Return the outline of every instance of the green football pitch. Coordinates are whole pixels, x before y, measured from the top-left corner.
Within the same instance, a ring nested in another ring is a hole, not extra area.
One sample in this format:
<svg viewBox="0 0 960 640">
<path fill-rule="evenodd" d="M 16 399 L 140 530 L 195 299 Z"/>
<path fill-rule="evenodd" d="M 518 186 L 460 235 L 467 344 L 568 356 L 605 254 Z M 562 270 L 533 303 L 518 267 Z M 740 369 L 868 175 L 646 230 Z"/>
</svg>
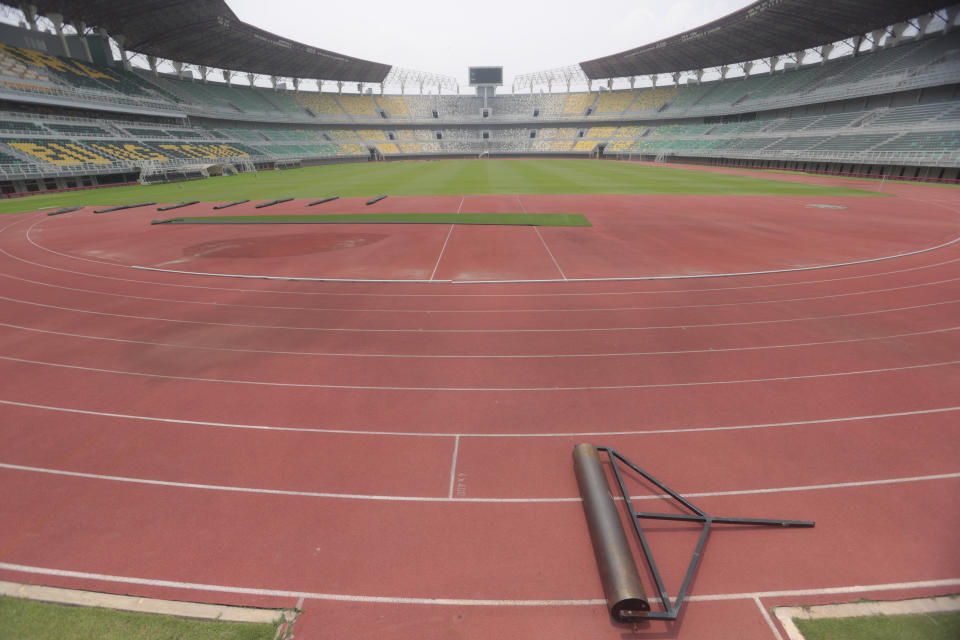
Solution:
<svg viewBox="0 0 960 640">
<path fill-rule="evenodd" d="M 473 159 L 451 160 L 336 164 L 281 171 L 271 171 L 152 186 L 129 186 L 50 194 L 0 201 L 0 213 L 16 213 L 44 208 L 56 208 L 83 205 L 117 205 L 151 201 L 161 203 L 195 200 L 210 202 L 249 199 L 348 197 L 427 195 L 511 194 L 660 194 L 774 196 L 781 195 L 812 196 L 873 195 L 874 185 L 863 183 L 861 188 L 829 187 L 744 175 L 721 174 L 689 169 L 581 159 Z"/>
</svg>

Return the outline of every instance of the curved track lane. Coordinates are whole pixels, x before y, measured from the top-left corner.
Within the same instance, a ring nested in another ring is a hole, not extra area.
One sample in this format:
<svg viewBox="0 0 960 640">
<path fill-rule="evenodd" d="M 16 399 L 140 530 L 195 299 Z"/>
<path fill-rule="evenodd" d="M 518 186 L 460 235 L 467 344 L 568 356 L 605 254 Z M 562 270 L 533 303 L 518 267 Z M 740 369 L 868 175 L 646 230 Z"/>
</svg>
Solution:
<svg viewBox="0 0 960 640">
<path fill-rule="evenodd" d="M 586 249 L 569 230 L 405 230 L 368 245 L 397 248 L 359 261 L 369 273 L 461 279 L 480 263 L 508 278 L 545 275 L 556 282 L 505 284 L 300 282 L 206 277 L 129 268 L 146 255 L 160 263 L 172 250 L 142 229 L 152 212 L 96 217 L 89 210 L 56 218 L 29 213 L 0 220 L 0 391 L 1 485 L 0 574 L 6 579 L 177 598 L 305 608 L 296 635 L 342 637 L 620 637 L 625 631 L 607 618 L 569 459 L 573 444 L 584 441 L 616 447 L 712 514 L 816 519 L 814 530 L 727 529 L 713 533 L 680 623 L 644 625 L 637 636 L 775 638 L 781 632 L 765 613 L 768 605 L 957 591 L 960 579 L 956 545 L 960 399 L 960 250 L 960 203 L 951 190 L 887 184 L 893 199 L 850 198 L 853 212 L 829 233 L 830 217 L 820 212 L 797 224 L 788 256 L 775 237 L 749 255 L 690 236 L 674 250 L 652 240 L 650 260 L 713 269 L 796 261 L 806 246 L 808 263 L 847 262 L 907 253 L 901 257 L 817 270 L 674 280 L 562 282 L 565 277 L 620 277 L 643 266 L 609 235 L 634 211 L 653 240 L 670 233 L 648 226 L 665 201 L 619 197 L 593 216 L 596 227 Z M 511 197 L 389 203 L 393 207 L 581 212 L 587 198 Z M 751 209 L 765 234 L 792 217 L 803 199 L 761 199 L 717 204 L 715 223 L 741 223 L 739 208 Z M 679 527 L 653 527 L 652 540 L 674 591 L 694 537 Z M 295 255 L 219 259 L 217 270 L 323 264 L 345 273 L 358 270 L 340 246 L 312 264 Z M 697 221 L 708 201 L 676 198 L 674 221 Z M 638 488 L 638 504 L 657 509 L 660 498 Z"/>
</svg>

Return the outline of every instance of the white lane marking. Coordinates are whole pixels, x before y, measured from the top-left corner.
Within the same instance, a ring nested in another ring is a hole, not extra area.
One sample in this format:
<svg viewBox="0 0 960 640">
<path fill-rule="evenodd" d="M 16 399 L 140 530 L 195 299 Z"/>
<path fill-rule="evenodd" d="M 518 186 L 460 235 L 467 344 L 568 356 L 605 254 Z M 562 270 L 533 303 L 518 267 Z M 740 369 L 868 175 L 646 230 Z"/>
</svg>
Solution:
<svg viewBox="0 0 960 640">
<path fill-rule="evenodd" d="M 458 455 L 460 440 L 460 435 L 455 436 L 450 473 L 448 498 L 453 500 Z"/>
<path fill-rule="evenodd" d="M 355 333 L 474 334 L 561 333 L 636 331 L 730 327 L 840 319 L 930 308 L 960 303 L 960 299 L 940 301 L 924 304 L 822 316 L 805 316 L 790 318 L 719 323 L 694 323 L 674 325 L 621 326 L 609 327 L 505 329 L 433 329 L 411 328 L 407 329 L 383 328 L 328 327 L 277 325 L 269 325 L 188 320 L 162 317 L 112 313 L 47 304 L 15 298 L 0 296 L 0 300 L 43 308 L 101 316 L 196 325 L 306 331 L 350 332 Z"/>
<path fill-rule="evenodd" d="M 206 584 L 85 572 L 0 562 L 0 570 L 22 573 L 157 587 L 249 595 L 319 600 L 391 604 L 407 604 L 453 606 L 549 607 L 558 606 L 594 606 L 607 604 L 605 599 L 565 599 L 561 600 L 525 599 L 479 599 L 404 597 L 340 594 Z M 700 602 L 742 600 L 750 600 L 755 598 L 790 597 L 859 593 L 952 587 L 960 585 L 960 578 L 909 582 L 759 592 L 694 595 L 686 597 L 687 602 Z"/>
<path fill-rule="evenodd" d="M 431 273 L 429 280 L 434 281 L 435 276 L 449 240 L 452 234 L 455 225 L 451 224 L 434 267 Z"/>
<path fill-rule="evenodd" d="M 458 207 L 457 214 L 459 215 L 462 211 L 463 205 L 465 200 L 465 196 L 462 196 Z"/>
<path fill-rule="evenodd" d="M 529 498 L 502 498 L 422 496 L 410 496 L 301 491 L 182 482 L 80 472 L 0 462 L 0 469 L 58 476 L 186 489 L 195 489 L 221 492 L 333 499 L 397 502 L 413 502 L 507 504 L 515 503 L 524 504 L 538 503 L 545 504 L 580 502 L 581 497 Z M 959 479 L 960 472 L 950 473 L 849 482 L 772 488 L 702 492 L 683 492 L 685 498 L 703 498 L 829 490 Z M 669 497 L 665 494 L 631 495 L 632 501 L 658 500 Z"/>
<path fill-rule="evenodd" d="M 450 280 L 406 279 L 337 278 L 331 277 L 268 276 L 264 275 L 197 272 L 183 271 L 133 265 L 124 267 L 138 270 L 188 275 L 206 276 L 222 278 L 241 279 L 272 280 L 296 282 L 321 282 L 344 283 L 373 284 L 388 284 L 392 283 L 407 284 L 448 284 L 454 282 Z"/>
<path fill-rule="evenodd" d="M 543 433 L 508 432 L 504 433 L 455 433 L 376 431 L 352 429 L 293 427 L 215 422 L 114 413 L 20 402 L 0 399 L 0 405 L 81 415 L 207 427 L 287 432 L 308 432 L 330 434 L 442 438 L 447 437 L 480 438 L 570 438 L 612 436 L 636 436 L 781 428 L 898 418 L 959 412 L 960 406 L 868 415 L 783 422 L 740 425 L 663 428 L 643 430 Z"/>
<path fill-rule="evenodd" d="M 772 619 L 768 611 L 767 611 L 758 597 L 754 596 L 752 599 L 760 611 L 762 616 L 770 629 L 777 640 L 783 640 L 783 638 Z"/>
<path fill-rule="evenodd" d="M 385 293 L 289 291 L 270 289 L 250 289 L 226 287 L 219 287 L 170 282 L 147 281 L 71 270 L 32 261 L 16 256 L 0 248 L 0 253 L 16 261 L 46 269 L 86 277 L 145 285 L 222 292 L 261 293 L 283 295 L 366 297 L 389 297 L 442 298 L 446 297 L 463 298 L 509 297 L 566 297 L 620 295 L 657 295 L 662 294 L 728 291 L 771 288 L 808 285 L 878 277 L 937 267 L 958 262 L 960 258 L 919 266 L 874 273 L 785 283 L 776 283 L 700 289 L 676 289 L 653 291 L 602 292 L 526 293 L 503 293 L 489 294 L 467 293 Z M 0 229 L 1 233 L 13 224 Z"/>
<path fill-rule="evenodd" d="M 418 359 L 542 359 L 630 357 L 647 356 L 737 352 L 809 347 L 867 342 L 874 342 L 948 333 L 960 330 L 960 327 L 955 327 L 881 336 L 802 343 L 738 347 L 694 349 L 671 351 L 577 353 L 567 354 L 411 354 L 289 351 L 208 346 L 126 339 L 56 331 L 0 322 L 0 327 L 48 335 L 138 345 L 213 351 L 318 357 L 328 357 Z"/>
<path fill-rule="evenodd" d="M 835 294 L 789 298 L 688 305 L 631 306 L 621 307 L 528 308 L 522 309 L 408 309 L 349 307 L 313 307 L 270 305 L 257 305 L 141 296 L 65 286 L 28 279 L 0 272 L 1 277 L 34 285 L 80 293 L 86 293 L 141 301 L 262 310 L 288 310 L 293 311 L 410 314 L 505 314 L 528 313 L 571 313 L 614 312 L 692 309 L 710 309 L 715 308 L 818 301 L 915 289 L 952 283 L 960 281 L 960 277 L 880 289 L 871 289 Z M 452 224 L 431 276 L 434 277 L 453 228 Z"/>
<path fill-rule="evenodd" d="M 557 282 L 617 282 L 640 281 L 681 280 L 725 278 L 778 274 L 838 268 L 898 259 L 942 249 L 960 242 L 959 237 L 939 245 L 909 252 L 869 259 L 822 265 L 779 269 L 690 275 L 682 274 L 647 276 L 593 277 L 554 279 L 511 279 L 489 280 L 449 280 L 444 282 L 461 285 L 496 284 L 533 284 Z M 349 279 L 322 277 L 276 276 L 258 274 L 232 274 L 164 269 L 134 265 L 129 266 L 133 269 L 196 276 L 295 281 L 318 282 L 396 283 L 401 282 L 416 283 L 425 281 L 412 279 Z M 29 231 L 27 237 L 29 241 Z"/>
<path fill-rule="evenodd" d="M 0 360 L 17 363 L 73 370 L 169 380 L 275 387 L 344 390 L 456 392 L 546 392 L 569 391 L 609 391 L 643 389 L 678 388 L 792 381 L 844 377 L 954 366 L 960 364 L 960 360 L 948 361 L 872 369 L 792 376 L 669 383 L 652 383 L 628 385 L 598 385 L 531 387 L 449 387 L 427 386 L 358 385 L 283 382 L 168 375 L 164 374 L 128 371 L 28 359 L 0 355 Z"/>
<path fill-rule="evenodd" d="M 539 230 L 538 226 L 533 226 L 533 228 L 552 261 L 560 274 L 563 280 L 566 281 L 568 280 L 555 257 L 546 242 Z"/>
</svg>

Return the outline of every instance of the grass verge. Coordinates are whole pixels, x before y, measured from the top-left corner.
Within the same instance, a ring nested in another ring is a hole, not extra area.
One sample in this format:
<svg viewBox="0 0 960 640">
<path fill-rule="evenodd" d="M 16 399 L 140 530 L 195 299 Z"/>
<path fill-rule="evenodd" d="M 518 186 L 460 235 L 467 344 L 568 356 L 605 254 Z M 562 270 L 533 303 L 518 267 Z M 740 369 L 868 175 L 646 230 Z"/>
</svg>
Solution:
<svg viewBox="0 0 960 640">
<path fill-rule="evenodd" d="M 827 618 L 812 620 L 805 620 L 794 618 L 794 622 L 806 640 L 955 640 L 960 637 L 960 612 L 951 612 L 915 615 L 870 616 L 843 618 Z"/>
<path fill-rule="evenodd" d="M 161 615 L 133 613 L 106 609 L 60 605 L 0 596 L 0 637 L 22 640 L 125 640 L 273 640 L 281 623 L 264 624 L 193 620 Z"/>
</svg>

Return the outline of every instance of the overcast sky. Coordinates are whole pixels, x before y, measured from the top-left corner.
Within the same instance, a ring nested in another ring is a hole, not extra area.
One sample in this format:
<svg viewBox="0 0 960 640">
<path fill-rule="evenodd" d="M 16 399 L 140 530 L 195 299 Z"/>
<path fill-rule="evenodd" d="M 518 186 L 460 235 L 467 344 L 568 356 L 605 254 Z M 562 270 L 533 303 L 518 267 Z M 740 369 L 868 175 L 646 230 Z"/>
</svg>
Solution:
<svg viewBox="0 0 960 640">
<path fill-rule="evenodd" d="M 467 66 L 503 66 L 507 88 L 515 75 L 561 67 L 629 49 L 699 26 L 751 4 L 753 0 L 562 0 L 535 2 L 528 0 L 433 1 L 417 0 L 374 0 L 322 2 L 318 0 L 226 0 L 240 19 L 262 29 L 306 44 L 381 63 L 453 76 L 465 87 Z"/>
</svg>

